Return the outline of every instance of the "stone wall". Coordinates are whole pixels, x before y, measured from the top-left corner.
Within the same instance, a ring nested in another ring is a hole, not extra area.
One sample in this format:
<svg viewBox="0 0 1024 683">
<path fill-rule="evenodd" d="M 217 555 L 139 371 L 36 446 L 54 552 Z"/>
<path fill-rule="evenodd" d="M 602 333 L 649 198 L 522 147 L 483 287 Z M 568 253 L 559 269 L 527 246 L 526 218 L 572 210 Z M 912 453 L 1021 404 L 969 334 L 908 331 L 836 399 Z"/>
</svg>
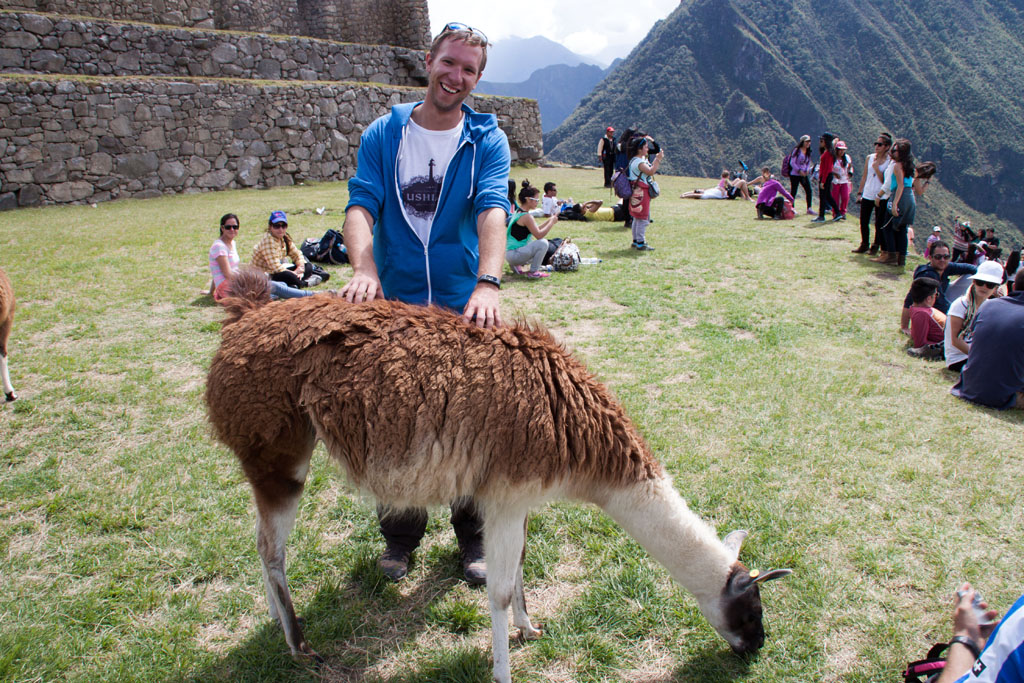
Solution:
<svg viewBox="0 0 1024 683">
<path fill-rule="evenodd" d="M 288 185 L 305 180 L 339 180 L 354 173 L 360 131 L 395 102 L 420 100 L 424 90 L 365 84 L 305 84 L 251 85 L 229 81 L 185 82 L 179 80 L 22 78 L 3 77 L 0 86 L 0 209 L 53 203 L 96 202 L 125 197 L 145 198 L 167 194 L 245 187 Z M 513 161 L 537 161 L 542 151 L 539 112 L 535 101 L 478 95 L 469 102 L 477 110 L 495 113 L 509 137 Z"/>
<path fill-rule="evenodd" d="M 393 45 L 424 50 L 430 45 L 429 16 L 426 0 L 153 0 L 140 2 L 136 0 L 0 0 L 0 9 L 41 12 L 200 28 L 263 32 L 319 37 L 344 42 Z"/>
<path fill-rule="evenodd" d="M 65 18 L 27 13 L 0 12 L 0 70 L 5 72 L 101 75 L 153 75 L 223 77 L 276 80 L 356 80 L 398 85 L 426 85 L 423 51 L 403 47 L 332 42 L 308 38 L 275 38 L 262 34 L 243 35 L 182 28 L 169 30 L 149 25 Z"/>
</svg>

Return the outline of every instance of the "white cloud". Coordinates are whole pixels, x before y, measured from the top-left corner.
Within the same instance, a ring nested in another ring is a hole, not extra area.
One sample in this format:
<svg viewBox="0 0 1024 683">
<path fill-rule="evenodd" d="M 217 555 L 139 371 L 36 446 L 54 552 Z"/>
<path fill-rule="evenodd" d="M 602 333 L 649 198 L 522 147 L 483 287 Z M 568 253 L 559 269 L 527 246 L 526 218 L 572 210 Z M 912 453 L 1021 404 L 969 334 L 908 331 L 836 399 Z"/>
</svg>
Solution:
<svg viewBox="0 0 1024 683">
<path fill-rule="evenodd" d="M 609 54 L 613 50 L 608 46 L 621 46 L 612 56 L 625 56 L 647 33 L 655 22 L 666 17 L 678 4 L 678 0 L 631 0 L 628 12 L 624 12 L 622 3 L 608 0 L 518 0 L 514 3 L 491 0 L 469 4 L 461 0 L 429 0 L 432 34 L 438 34 L 446 22 L 457 21 L 476 27 L 485 33 L 493 44 L 509 36 L 529 37 L 540 35 L 564 44 L 570 50 L 584 55 Z"/>
</svg>

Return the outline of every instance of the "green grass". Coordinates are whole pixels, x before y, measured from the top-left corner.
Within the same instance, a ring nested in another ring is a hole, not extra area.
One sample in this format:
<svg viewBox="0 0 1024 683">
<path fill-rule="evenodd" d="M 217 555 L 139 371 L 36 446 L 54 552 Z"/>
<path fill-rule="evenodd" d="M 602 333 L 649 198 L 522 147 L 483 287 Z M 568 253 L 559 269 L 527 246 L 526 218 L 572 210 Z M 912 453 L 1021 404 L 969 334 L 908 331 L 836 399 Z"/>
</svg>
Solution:
<svg viewBox="0 0 1024 683">
<path fill-rule="evenodd" d="M 972 581 L 1002 610 L 1020 593 L 1021 416 L 972 407 L 949 396 L 952 377 L 939 366 L 907 357 L 897 328 L 900 303 L 915 257 L 901 273 L 848 253 L 857 240 L 855 224 L 755 221 L 750 204 L 677 200 L 678 192 L 714 182 L 665 177 L 648 238 L 658 251 L 642 255 L 629 250 L 629 233 L 616 223 L 562 223 L 553 230 L 604 262 L 540 281 L 505 278 L 503 311 L 548 325 L 617 394 L 693 508 L 724 532 L 740 527 L 752 531 L 741 557 L 752 567 L 792 566 L 796 574 L 763 590 L 768 641 L 759 658 L 744 662 L 732 655 L 683 590 L 598 509 L 562 502 L 534 512 L 525 575 L 531 612 L 546 628 L 542 640 L 512 647 L 512 669 L 518 681 L 892 681 L 903 665 L 949 634 L 949 595 L 961 579 Z M 342 226 L 344 183 L 0 213 L 0 255 L 20 297 L 9 359 L 20 401 L 0 411 L 0 679 L 22 681 L 258 681 L 262 680 L 487 681 L 491 678 L 487 594 L 459 581 L 457 548 L 445 514 L 435 514 L 407 582 L 387 583 L 374 564 L 382 545 L 371 504 L 352 494 L 319 448 L 289 547 L 289 580 L 310 641 L 328 661 L 320 673 L 290 659 L 281 632 L 267 617 L 256 550 L 251 495 L 230 453 L 211 439 L 202 400 L 205 372 L 219 340 L 220 309 L 200 294 L 207 281 L 206 253 L 222 212 L 241 216 L 240 251 L 246 261 L 270 210 L 283 207 L 298 239 Z M 596 171 L 530 168 L 513 177 L 557 181 L 563 196 L 608 198 Z M 335 267 L 330 287 L 348 278 L 348 267 Z"/>
</svg>

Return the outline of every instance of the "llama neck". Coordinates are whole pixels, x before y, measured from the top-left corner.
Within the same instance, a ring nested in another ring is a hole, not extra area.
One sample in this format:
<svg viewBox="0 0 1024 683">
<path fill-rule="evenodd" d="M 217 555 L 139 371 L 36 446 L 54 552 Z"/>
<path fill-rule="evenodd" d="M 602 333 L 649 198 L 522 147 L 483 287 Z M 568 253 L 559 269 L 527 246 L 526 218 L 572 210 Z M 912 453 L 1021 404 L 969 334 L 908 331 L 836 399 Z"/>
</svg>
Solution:
<svg viewBox="0 0 1024 683">
<path fill-rule="evenodd" d="M 674 579 L 693 594 L 702 605 L 719 598 L 726 583 L 733 560 L 712 528 L 690 510 L 667 476 L 638 482 L 610 491 L 598 504 L 646 549 L 650 555 L 667 568 Z"/>
</svg>

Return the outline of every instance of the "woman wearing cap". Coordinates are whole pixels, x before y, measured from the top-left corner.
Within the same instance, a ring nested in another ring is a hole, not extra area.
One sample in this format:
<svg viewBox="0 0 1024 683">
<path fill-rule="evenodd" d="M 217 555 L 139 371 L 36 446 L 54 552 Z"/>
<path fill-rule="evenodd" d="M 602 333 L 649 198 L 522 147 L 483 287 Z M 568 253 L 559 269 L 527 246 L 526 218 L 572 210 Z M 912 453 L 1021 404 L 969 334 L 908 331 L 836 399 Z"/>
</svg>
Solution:
<svg viewBox="0 0 1024 683">
<path fill-rule="evenodd" d="M 835 159 L 832 170 L 833 179 L 831 189 L 834 208 L 834 214 L 833 221 L 845 220 L 849 201 L 851 181 L 854 170 L 852 160 L 846 151 L 847 146 L 844 140 L 838 140 L 835 144 Z"/>
<path fill-rule="evenodd" d="M 976 313 L 983 303 L 994 295 L 999 296 L 997 291 L 1003 280 L 1003 268 L 996 261 L 988 261 L 980 266 L 975 274 L 968 276 L 973 282 L 966 293 L 952 302 L 949 308 L 945 328 L 944 343 L 946 367 L 959 373 L 967 360 L 971 342 Z"/>
<path fill-rule="evenodd" d="M 609 125 L 605 130 L 605 135 L 600 139 L 598 149 L 598 157 L 604 168 L 604 187 L 607 188 L 611 187 L 611 178 L 614 166 L 616 154 L 616 147 L 614 135 L 615 129 Z"/>
<path fill-rule="evenodd" d="M 236 240 L 241 222 L 235 214 L 229 213 L 220 218 L 220 236 L 212 245 L 209 251 L 209 265 L 214 287 L 212 294 L 215 301 L 220 301 L 230 294 L 230 282 L 238 271 L 240 264 Z M 312 293 L 289 287 L 285 283 L 271 281 L 271 298 L 295 298 L 313 295 Z"/>
<path fill-rule="evenodd" d="M 795 199 L 798 187 L 803 187 L 805 192 L 807 205 L 807 214 L 816 216 L 816 212 L 812 209 L 812 193 L 809 176 L 813 170 L 814 164 L 811 154 L 811 137 L 804 134 L 790 154 L 789 173 L 791 188 L 790 193 Z"/>
<path fill-rule="evenodd" d="M 252 264 L 267 273 L 273 281 L 281 282 L 293 288 L 303 288 L 319 283 L 319 277 L 313 276 L 312 265 L 306 261 L 287 232 L 288 223 L 285 212 L 279 210 L 271 213 L 266 233 L 253 249 Z M 294 265 L 294 271 L 289 269 L 284 263 L 285 259 L 290 259 Z"/>
</svg>

